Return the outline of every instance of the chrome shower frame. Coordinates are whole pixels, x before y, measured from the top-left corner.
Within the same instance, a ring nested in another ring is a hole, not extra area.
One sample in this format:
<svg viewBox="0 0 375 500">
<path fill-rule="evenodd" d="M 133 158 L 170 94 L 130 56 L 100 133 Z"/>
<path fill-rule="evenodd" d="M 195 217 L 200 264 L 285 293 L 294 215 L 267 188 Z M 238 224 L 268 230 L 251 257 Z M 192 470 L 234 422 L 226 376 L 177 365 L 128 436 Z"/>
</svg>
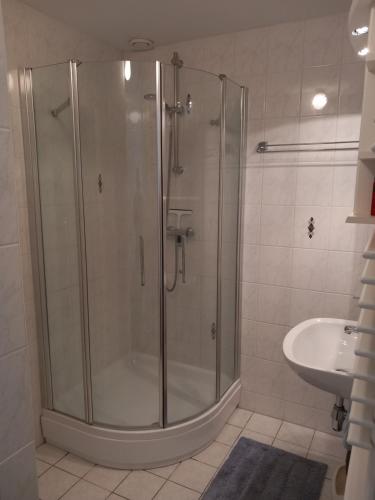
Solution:
<svg viewBox="0 0 375 500">
<path fill-rule="evenodd" d="M 231 388 L 240 376 L 239 346 L 240 342 L 241 264 L 242 200 L 246 145 L 247 109 L 247 89 L 241 86 L 241 145 L 238 188 L 237 241 L 236 275 L 237 279 L 236 294 L 236 319 L 234 337 L 235 344 L 234 357 L 235 377 L 227 391 L 221 393 L 221 304 L 222 214 L 223 210 L 223 171 L 225 159 L 225 116 L 227 80 L 225 75 L 215 75 L 220 81 L 220 141 L 219 174 L 217 265 L 217 300 L 216 377 L 216 394 L 215 403 L 200 413 L 186 419 L 168 424 L 168 393 L 166 311 L 166 275 L 164 263 L 164 251 L 166 242 L 167 222 L 167 201 L 164 188 L 166 180 L 163 176 L 163 170 L 168 110 L 164 98 L 163 64 L 155 62 L 156 89 L 156 121 L 158 197 L 159 247 L 158 265 L 160 304 L 159 408 L 159 428 L 171 427 L 196 417 L 215 406 Z M 37 327 L 39 331 L 41 361 L 43 407 L 54 411 L 52 371 L 51 367 L 43 242 L 43 230 L 41 220 L 41 207 L 36 133 L 32 83 L 32 68 L 25 68 L 19 72 L 20 94 L 26 169 L 27 192 L 30 209 L 30 216 L 33 274 L 36 301 Z M 77 67 L 81 62 L 72 60 L 67 63 L 69 75 L 71 118 L 73 134 L 73 159 L 75 179 L 76 218 L 80 269 L 79 281 L 81 310 L 82 354 L 85 417 L 84 422 L 97 425 L 93 417 L 92 382 L 89 325 L 85 225 L 83 201 L 82 171 L 80 143 Z M 178 98 L 178 82 L 174 81 L 174 97 L 176 107 Z M 175 136 L 178 152 L 178 113 L 174 113 L 177 129 Z M 176 62 L 174 73 L 177 80 L 180 67 Z M 121 429 L 136 430 L 140 427 L 121 427 Z M 103 427 L 112 427 L 108 425 L 99 424 Z"/>
</svg>

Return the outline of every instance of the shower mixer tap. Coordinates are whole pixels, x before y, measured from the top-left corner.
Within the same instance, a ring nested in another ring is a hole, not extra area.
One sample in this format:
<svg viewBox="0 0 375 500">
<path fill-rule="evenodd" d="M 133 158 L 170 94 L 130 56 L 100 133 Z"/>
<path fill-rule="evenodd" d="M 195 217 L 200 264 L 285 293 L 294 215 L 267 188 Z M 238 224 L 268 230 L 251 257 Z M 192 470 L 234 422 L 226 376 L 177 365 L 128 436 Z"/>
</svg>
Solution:
<svg viewBox="0 0 375 500">
<path fill-rule="evenodd" d="M 182 283 L 186 283 L 186 240 L 194 236 L 194 229 L 190 226 L 186 227 L 182 227 L 182 218 L 189 215 L 192 215 L 192 210 L 176 209 L 171 209 L 167 212 L 169 216 L 174 216 L 176 219 L 175 225 L 168 225 L 166 231 L 167 237 L 174 239 L 174 273 L 173 284 L 169 288 L 168 284 L 166 289 L 170 292 L 174 291 L 177 283 L 177 277 L 179 273 L 182 278 Z M 181 255 L 179 260 L 179 254 Z"/>
</svg>

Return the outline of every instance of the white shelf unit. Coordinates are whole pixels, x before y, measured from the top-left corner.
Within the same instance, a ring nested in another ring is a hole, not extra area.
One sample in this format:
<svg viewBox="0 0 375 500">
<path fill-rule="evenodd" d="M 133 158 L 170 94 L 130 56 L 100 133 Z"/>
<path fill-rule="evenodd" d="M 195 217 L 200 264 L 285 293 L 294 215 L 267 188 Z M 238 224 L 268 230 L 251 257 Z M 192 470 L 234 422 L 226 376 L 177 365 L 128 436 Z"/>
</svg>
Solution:
<svg viewBox="0 0 375 500">
<path fill-rule="evenodd" d="M 347 222 L 362 224 L 375 224 L 375 217 L 371 216 L 371 209 L 374 179 L 375 177 L 375 10 L 373 6 L 371 10 L 368 41 L 369 52 L 366 59 L 363 104 L 359 146 L 358 163 L 354 206 L 352 215 L 348 217 Z"/>
</svg>

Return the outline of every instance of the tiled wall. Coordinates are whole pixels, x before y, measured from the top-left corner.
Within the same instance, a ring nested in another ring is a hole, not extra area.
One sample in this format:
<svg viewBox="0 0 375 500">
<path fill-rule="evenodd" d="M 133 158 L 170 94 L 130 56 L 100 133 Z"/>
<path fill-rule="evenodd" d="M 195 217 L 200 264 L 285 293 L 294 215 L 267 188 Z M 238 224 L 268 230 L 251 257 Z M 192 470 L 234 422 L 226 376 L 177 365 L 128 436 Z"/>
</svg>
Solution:
<svg viewBox="0 0 375 500">
<path fill-rule="evenodd" d="M 29 368 L 29 351 L 26 339 L 24 302 L 22 284 L 22 273 L 15 187 L 15 165 L 11 139 L 8 107 L 7 70 L 2 13 L 0 9 L 0 183 L 0 386 L 0 498 L 10 500 L 37 500 L 37 493 L 34 454 L 34 440 L 32 428 L 31 398 Z"/>
<path fill-rule="evenodd" d="M 119 55 L 118 51 L 79 32 L 62 23 L 50 18 L 17 0 L 2 0 L 4 15 L 5 36 L 8 61 L 8 84 L 11 101 L 11 118 L 14 141 L 16 188 L 16 203 L 18 207 L 20 232 L 20 251 L 22 259 L 22 275 L 24 286 L 24 296 L 26 308 L 26 323 L 27 337 L 30 348 L 30 353 L 34 422 L 35 442 L 40 443 L 42 439 L 39 421 L 41 406 L 41 401 L 35 312 L 29 236 L 28 203 L 26 192 L 26 186 L 21 124 L 17 69 L 27 66 L 36 66 L 65 61 L 71 58 L 78 58 L 87 60 L 116 59 Z"/>
<path fill-rule="evenodd" d="M 284 143 L 347 140 L 358 140 L 363 84 L 363 62 L 354 53 L 348 40 L 345 16 L 341 15 L 247 31 L 162 47 L 141 56 L 145 58 L 155 57 L 169 63 L 173 49 L 178 51 L 186 65 L 220 73 L 225 73 L 249 88 L 248 150 L 246 168 L 246 190 L 244 204 L 242 337 L 242 365 L 241 374 L 243 386 L 241 406 L 277 417 L 318 428 L 328 429 L 332 396 L 303 383 L 286 365 L 282 352 L 282 340 L 290 327 L 307 318 L 325 316 L 352 318 L 357 316 L 356 304 L 352 297 L 356 293 L 361 265 L 360 253 L 369 234 L 366 228 L 345 225 L 345 218 L 352 211 L 356 152 L 292 153 L 260 155 L 255 152 L 256 142 Z M 328 95 L 328 105 L 319 113 L 311 108 L 312 95 L 322 89 Z M 316 230 L 312 239 L 308 239 L 307 228 L 309 217 L 314 217 Z"/>
</svg>

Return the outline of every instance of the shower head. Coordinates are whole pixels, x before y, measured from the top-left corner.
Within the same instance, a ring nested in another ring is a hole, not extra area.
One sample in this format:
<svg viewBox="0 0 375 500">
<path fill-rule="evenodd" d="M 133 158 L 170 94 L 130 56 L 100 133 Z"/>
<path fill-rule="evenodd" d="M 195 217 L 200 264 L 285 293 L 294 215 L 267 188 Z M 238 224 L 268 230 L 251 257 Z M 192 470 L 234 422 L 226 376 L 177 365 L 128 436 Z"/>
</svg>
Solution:
<svg viewBox="0 0 375 500">
<path fill-rule="evenodd" d="M 156 99 L 156 94 L 150 93 L 144 95 L 144 99 L 147 101 L 155 101 Z"/>
</svg>

